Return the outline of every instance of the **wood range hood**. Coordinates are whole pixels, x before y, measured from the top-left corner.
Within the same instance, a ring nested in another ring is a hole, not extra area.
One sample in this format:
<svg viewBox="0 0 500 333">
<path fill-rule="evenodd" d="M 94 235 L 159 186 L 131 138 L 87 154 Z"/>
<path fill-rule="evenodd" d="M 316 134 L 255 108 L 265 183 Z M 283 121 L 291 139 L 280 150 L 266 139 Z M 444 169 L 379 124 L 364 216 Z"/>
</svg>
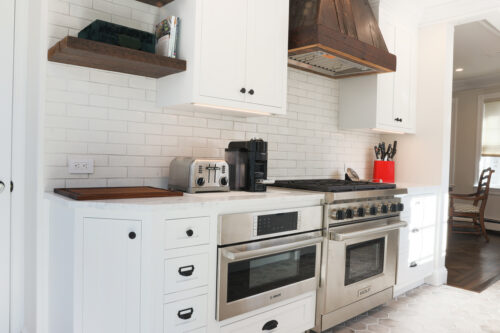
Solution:
<svg viewBox="0 0 500 333">
<path fill-rule="evenodd" d="M 396 71 L 396 56 L 389 53 L 376 19 L 367 0 L 290 0 L 289 53 L 289 66 L 303 70 L 334 78 L 342 78 L 352 76 Z"/>
</svg>

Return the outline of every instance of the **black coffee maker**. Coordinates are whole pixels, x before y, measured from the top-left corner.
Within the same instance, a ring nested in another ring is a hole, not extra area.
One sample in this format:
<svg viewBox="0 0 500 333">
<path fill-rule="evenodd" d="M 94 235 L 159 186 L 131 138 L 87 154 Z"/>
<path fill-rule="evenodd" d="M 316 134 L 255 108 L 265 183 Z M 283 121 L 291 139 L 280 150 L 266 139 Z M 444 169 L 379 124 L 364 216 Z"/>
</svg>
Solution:
<svg viewBox="0 0 500 333">
<path fill-rule="evenodd" d="M 268 143 L 260 139 L 253 139 L 249 141 L 230 142 L 225 154 L 225 159 L 229 166 L 230 190 L 237 190 L 255 192 L 266 192 L 265 180 L 267 179 L 267 155 Z"/>
</svg>

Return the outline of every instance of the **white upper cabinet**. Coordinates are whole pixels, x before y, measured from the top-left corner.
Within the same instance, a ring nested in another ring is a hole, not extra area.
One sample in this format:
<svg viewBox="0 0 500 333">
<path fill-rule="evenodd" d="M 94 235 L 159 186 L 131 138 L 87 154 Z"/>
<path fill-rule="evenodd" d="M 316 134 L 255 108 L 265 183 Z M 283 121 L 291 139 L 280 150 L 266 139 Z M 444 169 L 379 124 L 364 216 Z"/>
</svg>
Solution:
<svg viewBox="0 0 500 333">
<path fill-rule="evenodd" d="M 399 14 L 390 12 L 380 7 L 379 12 L 379 25 L 389 51 L 397 56 L 397 72 L 355 77 L 339 80 L 340 93 L 339 98 L 340 124 L 343 129 L 371 129 L 389 132 L 416 133 L 416 73 L 417 63 L 416 59 L 418 31 L 416 23 L 402 19 Z"/>
<path fill-rule="evenodd" d="M 162 9 L 162 16 L 175 15 L 181 17 L 178 56 L 187 60 L 187 71 L 159 79 L 158 98 L 160 106 L 191 110 L 218 110 L 235 114 L 259 113 L 286 114 L 288 27 L 288 0 L 183 0 L 173 2 Z"/>
</svg>

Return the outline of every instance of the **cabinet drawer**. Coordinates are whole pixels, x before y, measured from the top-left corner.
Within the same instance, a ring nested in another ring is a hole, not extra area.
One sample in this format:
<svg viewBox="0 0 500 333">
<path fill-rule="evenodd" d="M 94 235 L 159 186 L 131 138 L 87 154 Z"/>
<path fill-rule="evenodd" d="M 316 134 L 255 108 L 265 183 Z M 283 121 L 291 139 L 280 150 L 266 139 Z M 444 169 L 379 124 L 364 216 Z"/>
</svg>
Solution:
<svg viewBox="0 0 500 333">
<path fill-rule="evenodd" d="M 297 301 L 272 310 L 222 327 L 220 333 L 248 333 L 263 332 L 264 326 L 269 326 L 269 331 L 275 333 L 297 333 L 306 331 L 314 326 L 315 314 L 315 296 L 314 293 L 307 297 Z M 276 329 L 271 328 L 276 326 Z"/>
<path fill-rule="evenodd" d="M 207 313 L 207 296 L 204 295 L 199 296 L 167 304 L 164 305 L 164 333 L 182 333 L 196 331 L 194 332 L 199 332 L 195 329 L 200 329 L 206 326 Z M 203 333 L 203 330 L 199 331 Z"/>
<path fill-rule="evenodd" d="M 169 249 L 185 247 L 197 245 L 206 244 L 209 242 L 209 233 L 210 217 L 199 217 L 197 218 L 190 218 L 174 220 L 167 220 L 165 224 L 164 247 L 165 249 Z"/>
<path fill-rule="evenodd" d="M 170 259 L 165 260 L 165 268 L 164 291 L 167 294 L 207 285 L 208 281 L 208 254 L 199 254 L 201 255 L 196 255 Z"/>
</svg>

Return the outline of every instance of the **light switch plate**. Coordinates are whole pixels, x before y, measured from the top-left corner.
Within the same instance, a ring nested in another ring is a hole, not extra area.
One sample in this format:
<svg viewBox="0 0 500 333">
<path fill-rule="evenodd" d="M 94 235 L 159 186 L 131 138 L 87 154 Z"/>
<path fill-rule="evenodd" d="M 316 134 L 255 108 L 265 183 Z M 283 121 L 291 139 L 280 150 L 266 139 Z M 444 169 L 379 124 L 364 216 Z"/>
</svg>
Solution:
<svg viewBox="0 0 500 333">
<path fill-rule="evenodd" d="M 79 158 L 75 159 L 69 159 L 68 164 L 68 170 L 70 174 L 90 174 L 94 173 L 94 161 L 93 159 L 85 158 Z"/>
</svg>

